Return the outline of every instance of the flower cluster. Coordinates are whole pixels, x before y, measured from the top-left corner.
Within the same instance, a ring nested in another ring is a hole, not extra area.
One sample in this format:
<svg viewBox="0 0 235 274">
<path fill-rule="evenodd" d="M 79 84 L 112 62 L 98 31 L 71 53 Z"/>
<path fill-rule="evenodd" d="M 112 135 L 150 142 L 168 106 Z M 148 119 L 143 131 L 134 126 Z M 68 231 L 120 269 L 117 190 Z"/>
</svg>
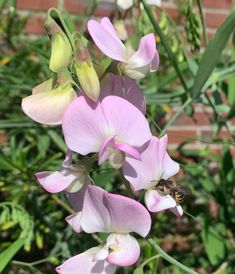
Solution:
<svg viewBox="0 0 235 274">
<path fill-rule="evenodd" d="M 49 68 L 53 71 L 55 76 L 33 89 L 33 94 L 22 101 L 22 110 L 31 118 L 40 123 L 50 125 L 61 124 L 65 141 L 68 151 L 59 171 L 52 172 L 42 171 L 35 174 L 38 181 L 45 190 L 51 193 L 65 192 L 73 208 L 75 213 L 65 219 L 77 234 L 83 231 L 87 233 L 107 233 L 106 243 L 90 249 L 69 259 L 55 269 L 60 274 L 91 273 L 109 274 L 114 273 L 117 266 L 130 266 L 137 262 L 140 254 L 140 247 L 138 241 L 132 234 L 133 232 L 142 237 L 147 237 L 151 227 L 151 221 L 150 212 L 158 212 L 168 209 L 180 217 L 183 213 L 182 208 L 172 192 L 165 186 L 159 187 L 159 182 L 166 181 L 179 171 L 179 164 L 172 160 L 167 152 L 167 135 L 159 138 L 152 135 L 147 119 L 145 118 L 146 104 L 145 97 L 134 80 L 144 78 L 147 73 L 157 70 L 159 62 L 154 33 L 148 34 L 141 39 L 137 51 L 131 53 L 119 38 L 115 29 L 108 18 L 103 18 L 99 21 L 89 20 L 87 25 L 90 36 L 100 51 L 107 56 L 112 64 L 101 74 L 97 73 L 87 48 L 87 41 L 81 34 L 64 32 L 53 18 L 53 14 L 59 12 L 53 8 L 48 13 L 45 25 L 52 41 L 52 49 Z M 89 175 L 92 165 L 97 159 L 100 166 L 107 160 L 113 169 L 117 169 L 130 184 L 130 188 L 136 194 L 143 190 L 146 208 L 138 201 L 122 195 L 109 193 L 95 184 Z M 73 152 L 81 155 L 81 160 L 73 164 Z M 112 66 L 112 73 L 108 70 Z"/>
</svg>

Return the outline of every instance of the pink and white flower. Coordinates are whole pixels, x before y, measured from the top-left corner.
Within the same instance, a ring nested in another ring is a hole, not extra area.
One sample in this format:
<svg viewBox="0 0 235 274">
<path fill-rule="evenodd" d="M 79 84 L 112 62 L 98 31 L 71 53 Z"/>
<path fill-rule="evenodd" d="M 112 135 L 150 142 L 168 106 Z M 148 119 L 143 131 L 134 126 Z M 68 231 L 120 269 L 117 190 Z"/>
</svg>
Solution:
<svg viewBox="0 0 235 274">
<path fill-rule="evenodd" d="M 93 273 L 103 273 L 107 274 L 114 273 L 115 269 L 115 266 L 128 266 L 133 264 L 138 260 L 140 253 L 140 248 L 137 240 L 128 233 L 134 232 L 145 238 L 150 231 L 151 223 L 151 219 L 149 214 L 145 207 L 135 200 L 119 195 L 109 193 L 98 187 L 90 185 L 87 189 L 84 199 L 83 207 L 82 211 L 72 215 L 67 218 L 68 222 L 76 232 L 84 231 L 87 233 L 105 232 L 111 234 L 106 238 L 106 243 L 102 246 L 91 249 L 83 253 L 73 257 L 57 268 L 58 273 L 65 274 L 74 274 L 83 267 L 87 267 L 81 273 L 86 274 L 90 274 L 92 269 L 98 269 L 98 265 L 101 265 L 100 269 Z"/>
<path fill-rule="evenodd" d="M 45 171 L 36 173 L 35 175 L 38 181 L 45 190 L 51 193 L 57 193 L 63 191 L 65 191 L 69 193 L 74 193 L 79 191 L 84 185 L 89 185 L 90 181 L 88 174 L 84 165 L 80 164 L 74 165 L 72 163 L 72 152 L 69 150 L 66 155 L 66 157 L 63 163 L 62 162 L 62 167 L 60 171 L 51 172 L 49 171 Z"/>
<path fill-rule="evenodd" d="M 123 172 L 125 177 L 131 184 L 134 190 L 136 191 L 144 189 L 147 190 L 145 194 L 145 203 L 150 212 L 157 212 L 169 209 L 178 216 L 182 216 L 183 212 L 182 207 L 176 203 L 175 199 L 172 198 L 169 194 L 165 195 L 158 192 L 155 188 L 160 179 L 167 179 L 179 172 L 179 164 L 172 160 L 168 154 L 166 150 L 168 139 L 167 135 L 166 135 L 159 139 L 153 136 L 140 150 L 141 157 L 142 161 L 137 161 L 133 158 L 127 156 L 123 166 Z"/>
<path fill-rule="evenodd" d="M 106 55 L 112 59 L 121 62 L 120 69 L 127 75 L 133 79 L 140 79 L 144 78 L 147 73 L 156 71 L 158 67 L 159 63 L 159 58 L 158 53 L 156 49 L 156 44 L 155 37 L 153 33 L 147 35 L 141 38 L 139 45 L 139 49 L 135 52 L 130 52 L 125 46 L 119 38 L 116 31 L 109 18 L 105 17 L 101 19 L 100 23 L 94 20 L 88 20 L 88 30 L 93 40 L 99 49 Z"/>
<path fill-rule="evenodd" d="M 126 155 L 130 155 L 136 159 L 140 159 L 140 155 L 136 148 L 141 146 L 151 138 L 151 134 L 148 122 L 139 109 L 126 100 L 117 96 L 106 96 L 100 103 L 88 102 L 82 95 L 80 97 L 74 100 L 65 112 L 63 119 L 62 126 L 66 144 L 70 149 L 83 155 L 87 155 L 89 153 L 99 152 L 99 164 L 101 164 L 108 159 L 111 165 L 115 168 L 119 169 L 122 165 Z"/>
</svg>

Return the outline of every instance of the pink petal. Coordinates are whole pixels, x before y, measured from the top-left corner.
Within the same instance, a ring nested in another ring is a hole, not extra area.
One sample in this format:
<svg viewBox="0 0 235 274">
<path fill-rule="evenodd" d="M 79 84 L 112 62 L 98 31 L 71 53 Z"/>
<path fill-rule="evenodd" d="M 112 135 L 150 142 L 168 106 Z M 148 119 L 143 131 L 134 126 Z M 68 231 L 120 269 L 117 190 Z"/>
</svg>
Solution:
<svg viewBox="0 0 235 274">
<path fill-rule="evenodd" d="M 114 274 L 116 267 L 112 265 L 105 261 L 93 261 L 93 258 L 95 254 L 99 251 L 100 247 L 94 247 L 78 255 L 74 256 L 67 260 L 61 265 L 56 268 L 57 273 L 62 274 L 79 274 L 77 273 L 86 274 Z"/>
<path fill-rule="evenodd" d="M 141 38 L 138 51 L 133 54 L 129 59 L 128 62 L 128 66 L 132 67 L 133 68 L 143 67 L 151 63 L 154 58 L 156 54 L 156 44 L 155 37 L 153 33 L 151 33 Z"/>
<path fill-rule="evenodd" d="M 109 74 L 107 77 L 108 84 L 104 85 L 104 86 L 101 90 L 99 99 L 102 101 L 104 98 L 110 95 L 113 95 L 121 97 L 125 99 L 134 105 L 144 114 L 146 113 L 146 101 L 142 91 L 140 89 L 134 80 L 131 79 L 127 76 L 120 77 L 120 76 L 112 74 Z"/>
<path fill-rule="evenodd" d="M 77 212 L 79 213 L 75 213 L 71 215 L 67 216 L 65 220 L 66 220 L 68 224 L 72 227 L 75 232 L 79 233 L 84 230 L 83 229 L 81 226 L 81 224 L 82 212 Z"/>
<path fill-rule="evenodd" d="M 72 87 L 67 88 L 61 89 L 57 88 L 57 89 L 45 92 L 39 92 L 27 97 L 22 100 L 22 109 L 26 115 L 37 122 L 44 124 L 52 125 L 61 124 L 63 115 L 66 109 L 69 105 L 77 96 L 75 92 Z"/>
<path fill-rule="evenodd" d="M 123 172 L 125 177 L 132 185 L 135 191 L 143 189 L 148 189 L 157 184 L 157 183 L 161 178 L 166 179 L 176 174 L 179 170 L 179 164 L 172 160 L 169 156 L 166 150 L 167 144 L 167 134 L 160 139 L 153 136 L 150 141 L 143 145 L 139 150 L 142 160 L 138 161 L 130 157 L 126 157 L 126 159 L 123 165 Z M 151 182 L 155 180 L 155 184 Z"/>
<path fill-rule="evenodd" d="M 156 51 L 155 55 L 150 64 L 150 72 L 153 72 L 157 70 L 159 66 L 159 58 L 158 51 Z"/>
<path fill-rule="evenodd" d="M 108 262 L 114 265 L 123 266 L 129 266 L 134 264 L 138 260 L 140 253 L 140 247 L 136 239 L 132 236 L 128 234 L 112 234 L 107 238 L 107 243 L 111 242 L 110 243 L 110 247 L 112 251 L 112 246 L 118 245 L 118 248 L 110 253 L 108 257 Z"/>
<path fill-rule="evenodd" d="M 89 20 L 87 25 L 88 29 L 89 32 L 97 47 L 106 55 L 112 59 L 119 61 L 126 62 L 126 51 L 127 51 L 125 47 L 114 31 L 113 27 L 110 27 L 111 23 L 108 18 L 102 19 L 102 23 L 98 23 L 97 21 L 93 20 Z"/>
<path fill-rule="evenodd" d="M 72 173 L 68 170 L 61 170 L 63 171 L 49 172 L 47 171 L 43 172 L 39 172 L 35 174 L 36 177 L 39 182 L 45 190 L 51 193 L 57 193 L 62 191 L 66 189 L 77 177 Z"/>
<path fill-rule="evenodd" d="M 70 167 L 70 166 L 72 162 L 72 151 L 70 150 L 68 150 L 66 154 L 65 160 L 63 161 L 62 166 L 63 168 L 67 168 Z"/>
<path fill-rule="evenodd" d="M 115 136 L 110 136 L 106 138 L 102 144 L 99 151 L 99 157 L 98 164 L 100 165 L 105 161 L 107 160 L 108 156 L 107 147 L 110 146 L 115 148 L 115 144 L 114 140 Z"/>
<path fill-rule="evenodd" d="M 149 211 L 154 212 L 159 212 L 168 209 L 176 207 L 176 203 L 174 199 L 169 195 L 161 195 L 155 190 L 148 190 L 145 194 L 145 203 Z"/>
<path fill-rule="evenodd" d="M 180 205 L 176 205 L 178 206 L 168 209 L 177 216 L 180 217 L 183 215 L 183 210 L 181 206 Z"/>
<path fill-rule="evenodd" d="M 88 186 L 90 182 L 86 182 L 80 190 L 74 193 L 66 193 L 68 199 L 71 205 L 76 212 L 78 212 L 82 210 L 83 206 L 84 198 L 87 187 Z"/>
<path fill-rule="evenodd" d="M 95 104 L 91 102 L 88 103 L 84 97 L 81 96 L 72 103 L 66 111 L 63 118 L 62 126 L 66 144 L 70 149 L 83 155 L 93 152 L 98 152 L 103 141 L 104 137 L 109 130 L 106 119 L 105 119 L 102 107 L 100 103 Z"/>
<path fill-rule="evenodd" d="M 117 32 L 114 27 L 109 18 L 107 17 L 103 17 L 100 21 L 100 23 L 106 30 L 107 31 L 116 39 L 119 40 L 121 39 L 119 38 Z"/>
<path fill-rule="evenodd" d="M 107 121 L 113 131 L 113 135 L 116 135 L 118 139 L 117 142 L 120 143 L 125 143 L 131 146 L 141 146 L 151 138 L 151 134 L 148 122 L 142 113 L 133 105 L 126 100 L 116 96 L 108 96 L 103 99 L 101 103 Z"/>
<path fill-rule="evenodd" d="M 141 160 L 141 157 L 139 151 L 134 148 L 126 144 L 121 144 L 119 143 L 114 146 L 117 148 L 117 149 L 126 153 L 126 155 L 132 156 L 134 158 L 138 160 Z"/>
<path fill-rule="evenodd" d="M 144 237 L 148 234 L 151 226 L 151 219 L 149 214 L 145 207 L 136 201 L 132 199 L 119 195 L 114 194 L 110 194 L 98 187 L 90 185 L 88 186 L 84 201 L 83 209 L 83 213 L 81 223 L 83 230 L 88 233 L 101 232 L 109 232 L 124 233 L 135 232 Z"/>
<path fill-rule="evenodd" d="M 41 93 L 42 92 L 46 92 L 52 90 L 53 84 L 53 80 L 51 77 L 50 79 L 40 84 L 33 88 L 32 93 L 33 94 Z"/>
<path fill-rule="evenodd" d="M 103 197 L 104 203 L 109 212 L 112 223 L 112 230 L 109 231 L 111 232 L 124 233 L 135 232 L 143 237 L 147 236 L 149 232 L 151 225 L 151 219 L 149 214 L 145 207 L 138 202 L 134 200 L 121 195 L 113 194 L 105 192 Z"/>
</svg>

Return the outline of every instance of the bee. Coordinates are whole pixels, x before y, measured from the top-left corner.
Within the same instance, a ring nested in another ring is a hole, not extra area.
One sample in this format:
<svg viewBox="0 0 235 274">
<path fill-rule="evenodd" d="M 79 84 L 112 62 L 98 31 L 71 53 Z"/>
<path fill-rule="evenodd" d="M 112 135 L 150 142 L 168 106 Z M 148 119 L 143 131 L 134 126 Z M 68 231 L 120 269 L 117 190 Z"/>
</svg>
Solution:
<svg viewBox="0 0 235 274">
<path fill-rule="evenodd" d="M 186 195 L 191 195 L 191 191 L 188 188 L 178 184 L 171 180 L 160 179 L 158 182 L 156 186 L 156 190 L 165 195 L 169 195 L 168 194 L 179 204 L 183 203 L 184 200 Z"/>
</svg>

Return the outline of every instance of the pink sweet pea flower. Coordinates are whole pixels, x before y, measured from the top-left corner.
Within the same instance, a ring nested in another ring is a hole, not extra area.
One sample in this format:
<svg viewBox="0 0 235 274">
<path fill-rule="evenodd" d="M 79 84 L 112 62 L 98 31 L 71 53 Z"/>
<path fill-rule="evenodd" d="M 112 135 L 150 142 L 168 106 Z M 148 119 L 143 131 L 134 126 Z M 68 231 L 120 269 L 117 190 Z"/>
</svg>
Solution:
<svg viewBox="0 0 235 274">
<path fill-rule="evenodd" d="M 128 266 L 133 264 L 138 260 L 140 252 L 140 248 L 136 239 L 128 233 L 135 232 L 145 238 L 149 232 L 151 225 L 151 219 L 147 209 L 138 202 L 132 199 L 119 195 L 109 193 L 98 187 L 90 185 L 87 189 L 84 199 L 83 207 L 82 211 L 66 218 L 68 222 L 76 232 L 84 231 L 87 233 L 91 233 L 102 232 L 111 233 L 106 240 L 105 245 L 85 252 L 77 256 L 71 258 L 63 264 L 58 269 L 60 274 L 75 273 L 80 269 L 81 265 L 86 265 L 83 274 L 89 274 L 91 269 L 98 263 L 102 266 L 99 271 L 93 273 L 113 273 L 114 269 L 114 266 Z M 106 264 L 106 269 L 109 268 L 111 270 L 103 270 Z"/>
<path fill-rule="evenodd" d="M 45 82 L 37 86 L 33 90 L 32 95 L 28 96 L 22 100 L 22 109 L 27 116 L 28 116 L 33 120 L 42 124 L 53 125 L 61 124 L 63 115 L 65 110 L 68 106 L 77 96 L 77 95 L 73 88 L 71 83 L 67 83 L 63 85 L 59 84 L 55 89 L 52 86 L 53 79 L 50 79 Z"/>
<path fill-rule="evenodd" d="M 167 179 L 179 172 L 179 164 L 172 160 L 168 154 L 166 150 L 168 139 L 167 135 L 166 135 L 159 139 L 153 136 L 149 142 L 144 145 L 140 150 L 141 156 L 142 161 L 137 161 L 131 157 L 127 157 L 123 165 L 123 172 L 125 177 L 131 184 L 134 190 L 136 191 L 144 189 L 147 190 L 145 194 L 145 203 L 150 212 L 158 212 L 164 210 L 169 209 L 178 216 L 182 216 L 183 212 L 182 207 L 176 203 L 175 199 L 174 199 L 169 195 L 163 195 L 156 190 L 155 188 L 160 179 Z"/>
<path fill-rule="evenodd" d="M 122 165 L 126 154 L 140 160 L 140 155 L 135 147 L 140 147 L 152 137 L 148 122 L 142 113 L 133 105 L 126 100 L 117 96 L 106 96 L 100 103 L 88 102 L 82 95 L 80 97 L 74 100 L 65 112 L 63 119 L 62 126 L 66 144 L 70 149 L 83 155 L 87 155 L 89 153 L 99 152 L 99 164 L 102 164 L 107 158 L 113 167 L 119 169 Z"/>
<path fill-rule="evenodd" d="M 72 152 L 70 151 L 69 150 L 64 161 L 62 164 L 62 167 L 60 171 L 51 172 L 49 171 L 45 171 L 36 173 L 35 175 L 38 181 L 45 190 L 51 193 L 57 193 L 63 191 L 65 191 L 69 193 L 75 193 L 77 192 L 85 186 L 83 185 L 87 185 L 91 182 L 85 168 L 85 166 L 81 165 L 72 165 Z"/>
<path fill-rule="evenodd" d="M 103 86 L 100 95 L 99 100 L 101 101 L 106 97 L 110 95 L 113 95 L 121 97 L 125 99 L 134 105 L 144 114 L 146 113 L 146 101 L 144 96 L 143 93 L 138 86 L 135 81 L 127 76 L 123 76 L 123 77 L 109 73 L 104 80 Z"/>
<path fill-rule="evenodd" d="M 99 49 L 106 55 L 112 59 L 121 62 L 121 70 L 127 75 L 133 79 L 140 79 L 144 78 L 147 73 L 156 71 L 158 67 L 159 63 L 159 58 L 158 53 L 156 49 L 156 43 L 154 34 L 152 33 L 145 36 L 140 40 L 139 48 L 136 52 L 132 53 L 127 49 L 119 38 L 116 31 L 114 27 L 108 18 L 106 17 L 101 19 L 100 23 L 94 20 L 88 20 L 88 30 L 92 38 Z"/>
</svg>

